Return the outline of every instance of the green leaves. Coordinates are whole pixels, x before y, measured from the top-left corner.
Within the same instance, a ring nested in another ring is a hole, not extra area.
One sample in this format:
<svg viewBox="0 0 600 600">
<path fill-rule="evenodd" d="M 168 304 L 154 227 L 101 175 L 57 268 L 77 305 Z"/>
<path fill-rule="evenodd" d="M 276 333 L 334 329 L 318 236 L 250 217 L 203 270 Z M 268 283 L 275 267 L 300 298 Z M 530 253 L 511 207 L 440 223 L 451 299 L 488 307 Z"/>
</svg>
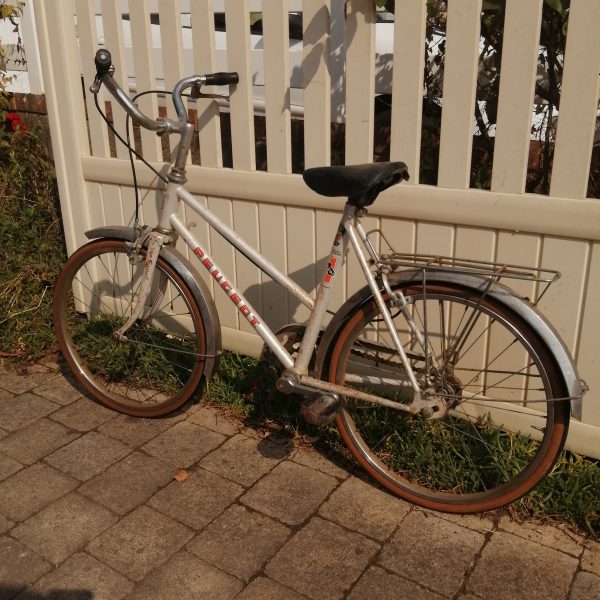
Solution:
<svg viewBox="0 0 600 600">
<path fill-rule="evenodd" d="M 544 0 L 545 4 L 560 14 L 562 14 L 564 10 L 563 3 L 562 5 L 562 0 Z"/>
</svg>

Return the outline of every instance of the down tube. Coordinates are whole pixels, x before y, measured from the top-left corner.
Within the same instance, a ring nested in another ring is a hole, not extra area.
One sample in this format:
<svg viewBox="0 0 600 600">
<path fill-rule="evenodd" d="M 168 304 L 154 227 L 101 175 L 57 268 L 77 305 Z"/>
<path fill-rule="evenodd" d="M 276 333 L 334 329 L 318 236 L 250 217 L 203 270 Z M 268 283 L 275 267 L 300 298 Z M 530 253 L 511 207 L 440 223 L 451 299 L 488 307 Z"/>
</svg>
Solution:
<svg viewBox="0 0 600 600">
<path fill-rule="evenodd" d="M 262 322 L 262 318 L 231 282 L 230 278 L 221 270 L 211 257 L 180 220 L 177 215 L 171 215 L 170 220 L 173 227 L 199 259 L 201 263 L 211 275 L 216 283 L 229 298 L 241 314 L 256 331 L 273 352 L 285 368 L 293 367 L 293 359 L 276 337 L 270 328 Z"/>
</svg>

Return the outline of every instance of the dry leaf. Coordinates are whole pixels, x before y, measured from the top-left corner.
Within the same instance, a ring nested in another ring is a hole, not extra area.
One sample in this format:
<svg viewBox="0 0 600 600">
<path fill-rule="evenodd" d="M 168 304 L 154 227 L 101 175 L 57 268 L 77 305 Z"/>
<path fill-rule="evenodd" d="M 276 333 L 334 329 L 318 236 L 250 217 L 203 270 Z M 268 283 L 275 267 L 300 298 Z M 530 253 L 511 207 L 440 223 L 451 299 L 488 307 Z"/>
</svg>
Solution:
<svg viewBox="0 0 600 600">
<path fill-rule="evenodd" d="M 176 480 L 180 482 L 185 482 L 189 477 L 189 473 L 187 470 L 181 469 L 176 471 L 173 477 Z"/>
</svg>

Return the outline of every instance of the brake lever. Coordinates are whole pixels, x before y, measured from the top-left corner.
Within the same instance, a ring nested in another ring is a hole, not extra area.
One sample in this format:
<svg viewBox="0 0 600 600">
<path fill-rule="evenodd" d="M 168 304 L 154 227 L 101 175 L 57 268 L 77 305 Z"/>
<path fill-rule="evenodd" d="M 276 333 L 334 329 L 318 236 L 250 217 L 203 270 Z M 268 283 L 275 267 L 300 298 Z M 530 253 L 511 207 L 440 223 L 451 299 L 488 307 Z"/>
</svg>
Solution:
<svg viewBox="0 0 600 600">
<path fill-rule="evenodd" d="M 209 94 L 201 92 L 201 87 L 198 85 L 194 85 L 191 89 L 190 95 L 191 99 L 195 100 L 203 98 L 214 99 L 218 99 L 225 100 L 229 101 L 230 97 L 228 95 L 214 94 Z"/>
<path fill-rule="evenodd" d="M 105 74 L 101 74 L 97 73 L 92 84 L 89 89 L 91 93 L 95 95 L 99 93 L 103 80 Z M 115 67 L 111 64 L 107 72 L 111 77 L 115 71 Z"/>
<path fill-rule="evenodd" d="M 97 75 L 96 76 L 93 83 L 90 87 L 89 90 L 92 94 L 97 95 L 99 92 L 100 88 L 102 84 L 102 80 L 103 78 Z"/>
</svg>

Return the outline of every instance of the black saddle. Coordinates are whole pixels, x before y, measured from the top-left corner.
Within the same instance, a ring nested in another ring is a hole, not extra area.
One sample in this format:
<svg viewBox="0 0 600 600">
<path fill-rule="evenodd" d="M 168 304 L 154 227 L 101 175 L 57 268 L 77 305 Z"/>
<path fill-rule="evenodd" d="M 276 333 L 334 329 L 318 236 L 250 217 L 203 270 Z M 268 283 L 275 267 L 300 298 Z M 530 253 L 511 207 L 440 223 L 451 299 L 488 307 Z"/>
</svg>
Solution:
<svg viewBox="0 0 600 600">
<path fill-rule="evenodd" d="M 323 167 L 311 168 L 304 171 L 303 176 L 305 182 L 309 188 L 321 195 L 333 197 L 343 196 L 348 198 L 348 203 L 361 208 L 372 204 L 380 192 L 403 180 L 408 180 L 409 176 L 406 164 L 402 162 L 381 162 L 358 165 Z"/>
</svg>

